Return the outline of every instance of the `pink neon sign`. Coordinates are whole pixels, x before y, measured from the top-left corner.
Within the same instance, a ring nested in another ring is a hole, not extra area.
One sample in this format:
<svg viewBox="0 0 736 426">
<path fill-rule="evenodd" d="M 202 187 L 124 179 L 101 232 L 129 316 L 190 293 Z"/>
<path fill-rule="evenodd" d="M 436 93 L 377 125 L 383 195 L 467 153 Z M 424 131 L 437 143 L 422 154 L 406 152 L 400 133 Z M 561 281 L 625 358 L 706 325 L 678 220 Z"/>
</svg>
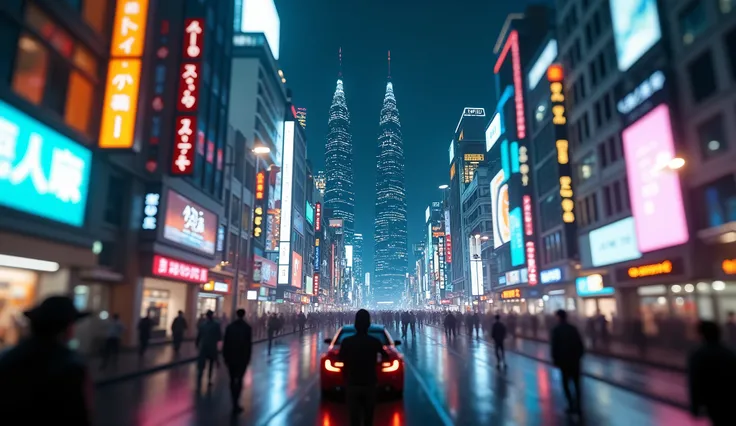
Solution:
<svg viewBox="0 0 736 426">
<path fill-rule="evenodd" d="M 675 150 L 669 108 L 666 104 L 662 104 L 641 118 L 622 132 L 632 211 L 635 221 L 639 251 L 644 253 L 685 243 L 689 240 L 689 236 L 678 174 L 666 167 L 670 160 L 675 157 Z"/>
<path fill-rule="evenodd" d="M 519 139 L 524 139 L 526 135 L 525 117 L 524 113 L 523 84 L 520 61 L 519 38 L 518 31 L 514 30 L 509 33 L 503 49 L 497 60 L 494 69 L 494 73 L 498 74 L 510 50 L 511 52 L 511 57 L 513 74 L 514 92 L 516 119 L 517 135 Z"/>
</svg>

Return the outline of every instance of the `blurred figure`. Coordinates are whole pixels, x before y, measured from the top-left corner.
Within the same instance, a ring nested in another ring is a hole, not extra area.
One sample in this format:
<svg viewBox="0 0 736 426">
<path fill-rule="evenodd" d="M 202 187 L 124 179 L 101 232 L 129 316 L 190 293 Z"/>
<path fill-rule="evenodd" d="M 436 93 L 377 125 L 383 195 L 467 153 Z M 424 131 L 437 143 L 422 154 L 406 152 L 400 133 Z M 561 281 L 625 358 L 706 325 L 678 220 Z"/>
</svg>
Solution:
<svg viewBox="0 0 736 426">
<path fill-rule="evenodd" d="M 492 327 L 491 332 L 491 337 L 494 343 L 495 353 L 497 360 L 497 369 L 501 369 L 502 365 L 506 369 L 504 342 L 507 332 L 506 326 L 502 323 L 500 319 L 500 315 L 496 314 L 495 317 L 495 321 Z"/>
<path fill-rule="evenodd" d="M 107 366 L 109 361 L 112 360 L 113 367 L 117 367 L 118 355 L 122 338 L 125 328 L 119 318 L 119 314 L 115 313 L 107 325 L 106 336 L 103 349 L 101 369 L 105 369 Z"/>
<path fill-rule="evenodd" d="M 455 337 L 456 335 L 455 326 L 456 328 L 456 320 L 454 315 L 450 312 L 449 311 L 445 317 L 444 322 L 445 331 L 448 338 L 451 337 Z"/>
<path fill-rule="evenodd" d="M 70 298 L 61 296 L 48 297 L 40 306 L 25 313 L 30 321 L 31 336 L 0 356 L 0 412 L 8 424 L 26 424 L 31 425 L 54 424 L 87 426 L 92 424 L 89 413 L 92 385 L 83 362 L 76 352 L 68 348 L 68 342 L 74 337 L 74 323 L 89 314 L 78 312 Z"/>
<path fill-rule="evenodd" d="M 268 319 L 267 323 L 268 343 L 268 354 L 271 355 L 272 342 L 275 334 L 277 333 L 279 325 L 278 326 L 279 321 L 275 312 Z"/>
<path fill-rule="evenodd" d="M 147 312 L 145 316 L 139 320 L 137 327 L 138 330 L 139 348 L 138 356 L 142 359 L 146 351 L 151 337 L 151 333 L 153 326 L 153 322 L 150 316 L 150 312 Z"/>
<path fill-rule="evenodd" d="M 481 317 L 477 310 L 473 315 L 473 322 L 475 327 L 476 337 L 477 338 L 479 338 L 480 329 L 481 325 Z M 471 334 L 472 336 L 472 331 Z"/>
<path fill-rule="evenodd" d="M 726 336 L 726 340 L 732 348 L 736 348 L 736 315 L 733 311 L 729 311 L 727 321 L 725 326 Z"/>
<path fill-rule="evenodd" d="M 409 314 L 410 318 L 409 317 L 410 323 L 411 333 L 413 338 L 416 337 L 416 329 L 417 317 L 414 312 L 410 312 Z"/>
<path fill-rule="evenodd" d="M 554 365 L 559 368 L 561 375 L 563 388 L 565 396 L 568 402 L 567 412 L 570 413 L 574 412 L 581 413 L 581 392 L 580 388 L 581 360 L 584 354 L 584 345 L 579 332 L 576 327 L 568 323 L 566 311 L 559 309 L 556 314 L 558 318 L 558 325 L 552 330 L 551 343 L 551 357 Z M 569 385 L 571 381 L 575 389 L 575 395 L 574 400 L 571 394 Z"/>
<path fill-rule="evenodd" d="M 307 319 L 304 313 L 300 311 L 297 317 L 297 320 L 299 328 L 300 334 L 303 334 L 307 321 Z"/>
<path fill-rule="evenodd" d="M 379 355 L 384 359 L 388 356 L 379 340 L 367 334 L 371 323 L 370 316 L 367 310 L 361 309 L 356 313 L 355 320 L 356 334 L 344 339 L 340 347 L 339 358 L 345 363 L 344 372 L 347 388 L 347 401 L 350 414 L 350 426 L 373 426 L 373 413 L 375 409 L 377 376 L 376 367 L 377 359 Z"/>
<path fill-rule="evenodd" d="M 208 386 L 212 387 L 212 378 L 214 365 L 217 363 L 218 353 L 218 344 L 222 339 L 220 324 L 214 320 L 214 312 L 209 309 L 206 313 L 206 320 L 199 328 L 195 343 L 198 350 L 197 389 L 201 389 L 201 384 L 203 373 L 208 361 L 209 361 L 208 370 Z"/>
<path fill-rule="evenodd" d="M 185 333 L 188 328 L 188 325 L 184 315 L 183 311 L 179 310 L 177 316 L 172 323 L 171 330 L 172 331 L 173 345 L 175 356 L 178 356 L 184 337 Z"/>
<path fill-rule="evenodd" d="M 236 311 L 237 319 L 227 326 L 223 341 L 223 358 L 228 368 L 230 380 L 230 387 L 233 406 L 233 413 L 241 413 L 243 409 L 239 402 L 243 386 L 243 377 L 250 362 L 252 350 L 252 330 L 249 324 L 244 320 L 245 314 L 245 309 L 240 309 Z"/>
<path fill-rule="evenodd" d="M 736 424 L 736 411 L 734 411 L 733 404 L 736 399 L 736 389 L 734 385 L 736 378 L 736 354 L 721 343 L 720 329 L 713 321 L 701 321 L 697 329 L 704 344 L 690 356 L 688 364 L 688 372 L 691 412 L 696 417 L 702 414 L 702 409 L 705 408 L 713 426 L 723 426 Z"/>
<path fill-rule="evenodd" d="M 646 356 L 647 348 L 647 339 L 644 328 L 644 323 L 640 315 L 636 315 L 633 321 L 632 326 L 632 339 L 634 344 L 638 349 L 640 356 Z"/>
</svg>

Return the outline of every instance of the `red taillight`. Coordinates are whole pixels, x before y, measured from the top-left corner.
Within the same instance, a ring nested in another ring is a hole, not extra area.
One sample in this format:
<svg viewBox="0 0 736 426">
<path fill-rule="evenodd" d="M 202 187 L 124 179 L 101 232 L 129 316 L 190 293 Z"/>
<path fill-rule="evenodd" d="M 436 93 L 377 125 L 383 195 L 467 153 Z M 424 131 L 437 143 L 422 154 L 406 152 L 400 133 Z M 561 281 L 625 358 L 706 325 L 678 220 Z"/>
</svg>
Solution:
<svg viewBox="0 0 736 426">
<path fill-rule="evenodd" d="M 398 370 L 400 366 L 400 364 L 399 360 L 394 360 L 391 362 L 383 362 L 382 365 L 382 372 L 388 373 L 389 372 L 394 372 Z"/>
<path fill-rule="evenodd" d="M 345 366 L 343 362 L 334 362 L 330 359 L 326 359 L 324 365 L 326 370 L 330 372 L 341 372 L 341 368 Z"/>
</svg>

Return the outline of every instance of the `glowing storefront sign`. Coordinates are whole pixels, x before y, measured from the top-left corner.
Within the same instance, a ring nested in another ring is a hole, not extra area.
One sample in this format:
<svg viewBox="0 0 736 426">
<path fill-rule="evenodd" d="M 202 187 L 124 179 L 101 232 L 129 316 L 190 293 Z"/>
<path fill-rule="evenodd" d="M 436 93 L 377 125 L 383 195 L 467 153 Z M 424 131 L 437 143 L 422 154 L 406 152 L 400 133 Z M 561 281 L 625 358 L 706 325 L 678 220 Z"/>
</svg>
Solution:
<svg viewBox="0 0 736 426">
<path fill-rule="evenodd" d="M 629 217 L 594 230 L 589 233 L 589 240 L 592 265 L 598 267 L 640 258 L 642 255 L 638 248 L 634 219 Z"/>
<path fill-rule="evenodd" d="M 449 151 L 449 164 L 453 164 L 451 163 L 453 162 L 455 153 L 454 152 L 454 140 L 450 142 Z"/>
<path fill-rule="evenodd" d="M 218 222 L 217 215 L 205 209 L 183 196 L 170 189 L 167 196 L 167 202 L 163 238 L 170 241 L 206 254 L 214 254 L 216 245 Z"/>
<path fill-rule="evenodd" d="M 560 175 L 559 179 L 562 215 L 563 222 L 570 224 L 575 222 L 575 214 L 574 209 L 575 205 L 573 197 L 574 193 L 572 188 L 571 167 L 569 163 L 569 143 L 567 139 L 566 112 L 563 81 L 564 77 L 564 71 L 561 65 L 557 64 L 549 65 L 547 72 L 547 77 L 550 84 L 550 100 L 552 105 L 553 115 L 553 124 L 555 128 L 557 157 Z"/>
<path fill-rule="evenodd" d="M 83 227 L 89 191 L 89 180 L 92 158 L 91 151 L 0 100 L 0 205 L 17 210 L 76 227 Z"/>
<path fill-rule="evenodd" d="M 580 277 L 576 279 L 576 289 L 579 297 L 604 296 L 613 295 L 615 292 L 614 288 L 610 287 L 605 287 L 603 277 L 599 274 L 595 274 L 584 277 Z"/>
<path fill-rule="evenodd" d="M 319 201 L 315 206 L 315 231 L 318 231 L 317 232 L 321 231 L 321 204 Z"/>
<path fill-rule="evenodd" d="M 254 210 L 253 227 L 253 237 L 260 238 L 263 233 L 263 224 L 264 226 L 263 216 L 264 210 L 263 206 L 255 206 Z"/>
<path fill-rule="evenodd" d="M 160 201 L 160 193 L 149 193 L 145 195 L 144 202 L 144 216 L 141 229 L 146 230 L 153 230 L 157 229 L 157 218 Z"/>
<path fill-rule="evenodd" d="M 463 112 L 463 116 L 484 117 L 486 116 L 484 108 L 478 108 L 466 107 Z"/>
<path fill-rule="evenodd" d="M 316 237 L 315 241 L 314 250 L 314 255 L 313 268 L 314 272 L 318 272 L 320 271 L 321 263 L 321 254 L 320 239 Z"/>
<path fill-rule="evenodd" d="M 620 71 L 626 71 L 635 63 L 661 39 L 661 32 L 657 0 L 617 0 L 610 3 L 614 37 L 616 46 L 618 65 Z"/>
<path fill-rule="evenodd" d="M 303 272 L 302 256 L 296 252 L 292 252 L 292 260 L 291 271 L 292 269 L 291 278 L 291 286 L 298 288 L 302 288 L 303 280 Z"/>
<path fill-rule="evenodd" d="M 194 146 L 195 142 L 194 133 L 197 128 L 197 116 L 181 116 L 176 119 L 175 126 L 176 134 L 174 140 L 174 144 L 172 157 L 171 172 L 172 175 L 192 175 L 194 168 L 194 159 L 195 151 Z"/>
<path fill-rule="evenodd" d="M 495 114 L 488 127 L 485 132 L 486 152 L 490 151 L 499 139 L 504 132 L 504 126 L 502 118 L 502 114 L 500 112 Z"/>
<path fill-rule="evenodd" d="M 320 290 L 320 274 L 318 273 L 314 273 L 313 278 L 313 292 L 315 296 L 319 296 Z"/>
<path fill-rule="evenodd" d="M 469 161 L 480 162 L 484 161 L 485 155 L 483 154 L 474 154 L 470 153 L 472 154 L 464 154 L 464 161 Z"/>
<path fill-rule="evenodd" d="M 256 174 L 255 196 L 256 200 L 263 200 L 265 195 L 266 183 L 266 171 L 261 171 Z"/>
<path fill-rule="evenodd" d="M 724 259 L 721 266 L 724 273 L 730 275 L 736 275 L 736 259 Z"/>
<path fill-rule="evenodd" d="M 515 299 L 520 299 L 521 297 L 521 290 L 517 288 L 518 289 L 513 289 L 505 290 L 501 292 L 500 296 L 502 300 Z"/>
<path fill-rule="evenodd" d="M 530 195 L 524 195 L 522 199 L 522 203 L 524 216 L 524 234 L 527 236 L 533 236 L 532 208 L 533 208 Z"/>
<path fill-rule="evenodd" d="M 534 239 L 534 233 L 531 195 L 523 195 L 522 199 L 524 208 L 524 225 L 525 235 L 528 237 L 525 244 L 528 274 L 528 281 L 530 285 L 534 285 L 538 284 L 537 268 L 536 261 L 536 251 Z"/>
<path fill-rule="evenodd" d="M 295 122 L 287 120 L 284 124 L 284 146 L 282 166 L 281 216 L 280 231 L 279 258 L 279 285 L 289 284 L 289 266 L 291 255 L 291 247 L 290 242 L 292 223 L 292 197 L 293 187 Z"/>
<path fill-rule="evenodd" d="M 526 136 L 526 131 L 524 105 L 523 90 L 523 81 L 521 73 L 521 63 L 519 45 L 519 35 L 517 30 L 512 30 L 509 34 L 503 49 L 499 56 L 494 68 L 494 73 L 498 74 L 509 52 L 511 52 L 514 89 L 514 94 L 516 117 L 516 129 L 518 138 L 523 140 Z"/>
<path fill-rule="evenodd" d="M 253 277 L 254 283 L 259 283 L 263 287 L 277 288 L 277 267 L 276 263 L 257 255 L 254 255 L 253 264 L 254 262 Z"/>
<path fill-rule="evenodd" d="M 524 246 L 524 240 L 522 224 L 522 215 L 521 208 L 517 207 L 509 213 L 510 229 L 510 235 L 511 233 L 510 243 L 511 265 L 514 266 L 518 266 L 523 265 L 525 261 Z"/>
<path fill-rule="evenodd" d="M 672 131 L 669 108 L 666 104 L 662 104 L 651 111 L 627 128 L 622 133 L 632 211 L 636 226 L 639 251 L 644 253 L 685 243 L 689 238 L 678 173 L 666 167 L 675 156 L 675 149 Z"/>
<path fill-rule="evenodd" d="M 556 60 L 558 53 L 558 45 L 556 39 L 548 40 L 548 42 L 537 60 L 532 66 L 528 74 L 529 91 L 534 90 L 545 74 L 549 66 Z"/>
<path fill-rule="evenodd" d="M 314 208 L 313 208 L 311 203 L 307 201 L 306 204 L 305 208 L 306 214 L 306 219 L 309 224 L 312 225 L 314 224 Z"/>
<path fill-rule="evenodd" d="M 631 278 L 642 278 L 652 276 L 672 274 L 673 270 L 673 263 L 669 260 L 665 260 L 664 262 L 633 267 L 628 268 L 628 276 Z"/>
<path fill-rule="evenodd" d="M 510 220 L 509 213 L 509 203 L 508 184 L 505 184 L 505 174 L 501 169 L 491 181 L 490 186 L 492 205 L 492 217 L 494 240 L 494 248 L 498 248 L 504 244 L 509 242 L 511 238 Z"/>
<path fill-rule="evenodd" d="M 106 149 L 129 149 L 135 146 L 135 130 L 141 74 L 141 59 L 144 50 L 149 4 L 149 0 L 125 0 L 117 2 L 113 26 L 110 54 L 101 121 L 99 139 L 99 147 Z"/>
<path fill-rule="evenodd" d="M 173 259 L 159 255 L 153 255 L 153 261 L 152 274 L 156 276 L 194 283 L 204 283 L 208 282 L 208 268 Z"/>
<path fill-rule="evenodd" d="M 184 46 L 183 53 L 184 57 L 190 59 L 197 59 L 201 57 L 204 44 L 204 39 L 203 35 L 204 31 L 204 19 L 186 19 L 184 26 L 185 30 L 184 33 L 183 48 Z"/>
<path fill-rule="evenodd" d="M 471 277 L 471 292 L 473 296 L 478 296 L 484 294 L 484 287 L 483 262 L 481 250 L 481 238 L 469 237 L 469 246 Z"/>
<path fill-rule="evenodd" d="M 562 281 L 563 275 L 561 268 L 555 268 L 551 269 L 540 271 L 540 282 L 543 284 L 547 284 L 556 283 Z"/>
</svg>

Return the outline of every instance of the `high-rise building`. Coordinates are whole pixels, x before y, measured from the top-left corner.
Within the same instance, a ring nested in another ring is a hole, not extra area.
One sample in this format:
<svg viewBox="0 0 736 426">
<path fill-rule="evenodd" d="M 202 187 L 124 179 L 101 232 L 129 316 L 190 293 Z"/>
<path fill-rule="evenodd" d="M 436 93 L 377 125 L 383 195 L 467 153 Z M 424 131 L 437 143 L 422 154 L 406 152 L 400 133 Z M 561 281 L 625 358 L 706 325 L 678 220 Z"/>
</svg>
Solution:
<svg viewBox="0 0 736 426">
<path fill-rule="evenodd" d="M 326 179 L 325 208 L 331 218 L 343 219 L 346 243 L 351 244 L 354 231 L 354 209 L 355 199 L 353 187 L 354 176 L 353 171 L 353 159 L 352 140 L 350 132 L 350 119 L 343 87 L 342 72 L 340 71 L 329 115 L 327 142 L 325 147 Z"/>
<path fill-rule="evenodd" d="M 389 78 L 380 117 L 380 128 L 378 140 L 375 231 L 375 266 L 373 296 L 376 303 L 382 305 L 399 302 L 397 297 L 402 291 L 408 266 L 408 252 L 404 154 L 400 121 L 392 84 L 390 80 L 390 54 L 389 56 Z"/>
<path fill-rule="evenodd" d="M 364 276 L 363 271 L 363 235 L 358 233 L 354 234 L 353 247 L 354 245 L 353 254 L 353 269 L 356 285 L 362 285 Z"/>
</svg>

